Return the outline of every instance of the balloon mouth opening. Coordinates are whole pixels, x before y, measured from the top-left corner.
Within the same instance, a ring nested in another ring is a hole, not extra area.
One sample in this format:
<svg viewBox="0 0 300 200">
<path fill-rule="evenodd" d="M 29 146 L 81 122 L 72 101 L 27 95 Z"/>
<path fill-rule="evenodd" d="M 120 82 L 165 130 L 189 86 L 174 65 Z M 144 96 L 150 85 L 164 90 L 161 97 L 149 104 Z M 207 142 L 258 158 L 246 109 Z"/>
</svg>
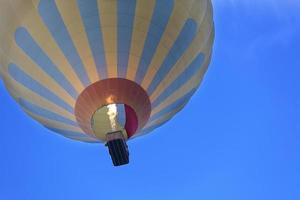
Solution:
<svg viewBox="0 0 300 200">
<path fill-rule="evenodd" d="M 87 134 L 102 141 L 106 141 L 106 134 L 109 132 L 118 131 L 122 131 L 127 140 L 142 130 L 150 118 L 151 110 L 151 103 L 147 93 L 140 85 L 133 81 L 121 78 L 111 78 L 98 81 L 85 88 L 76 100 L 75 111 L 76 120 L 82 130 Z"/>
<path fill-rule="evenodd" d="M 132 109 L 129 105 L 123 104 L 109 104 L 104 106 L 103 106 L 96 111 L 92 116 L 91 125 L 94 133 L 98 138 L 107 133 L 114 132 L 118 131 L 122 133 L 126 140 L 127 139 L 131 137 L 131 136 L 135 134 L 138 128 L 138 118 L 136 113 L 133 108 Z M 106 140 L 107 142 L 107 138 L 106 136 Z"/>
</svg>

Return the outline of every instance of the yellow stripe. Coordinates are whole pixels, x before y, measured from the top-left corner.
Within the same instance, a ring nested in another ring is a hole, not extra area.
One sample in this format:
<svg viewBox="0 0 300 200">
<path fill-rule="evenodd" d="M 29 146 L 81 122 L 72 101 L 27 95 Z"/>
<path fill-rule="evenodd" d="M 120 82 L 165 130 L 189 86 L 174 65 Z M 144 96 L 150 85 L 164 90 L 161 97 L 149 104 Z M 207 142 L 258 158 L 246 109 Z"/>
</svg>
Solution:
<svg viewBox="0 0 300 200">
<path fill-rule="evenodd" d="M 2 44 L 3 39 L 4 40 L 5 40 L 5 36 L 10 34 L 10 33 L 14 31 L 15 27 L 15 23 L 16 25 L 18 22 L 17 18 L 15 16 L 15 12 L 10 4 L 10 1 L 5 1 L 1 0 L 0 3 L 0 9 L 1 7 L 0 14 L 0 25 L 1 23 L 0 30 L 0 40 Z M 1 44 L 1 48 L 3 48 Z"/>
<path fill-rule="evenodd" d="M 172 118 L 177 113 L 185 107 L 185 104 L 179 107 L 179 108 L 168 113 L 164 115 L 158 119 L 152 122 L 147 124 L 143 129 L 142 131 L 147 129 L 148 128 L 152 127 L 150 126 L 155 126 L 163 122 L 166 122 Z M 138 133 L 134 135 L 133 138 L 138 137 L 149 133 Z"/>
<path fill-rule="evenodd" d="M 151 96 L 149 100 L 153 101 L 180 75 L 184 72 L 184 71 L 197 56 L 200 53 L 204 53 L 207 57 L 207 53 L 211 51 L 206 47 L 210 47 L 210 45 L 213 41 L 212 42 L 213 36 L 213 31 L 212 27 L 207 27 L 204 23 L 202 27 L 206 27 L 205 28 L 201 28 L 195 40 L 190 47 L 185 53 L 183 56 L 171 70 L 165 77 L 157 88 Z M 207 23 L 209 24 L 210 21 L 208 19 Z M 208 25 L 211 26 L 213 25 Z"/>
<path fill-rule="evenodd" d="M 8 73 L 4 73 L 6 74 L 2 77 L 5 82 L 7 89 L 12 93 L 15 100 L 18 101 L 18 98 L 23 98 L 27 100 L 29 100 L 34 104 L 40 107 L 44 108 L 64 117 L 69 119 L 73 121 L 77 121 L 76 120 L 73 114 L 59 107 L 55 104 L 43 97 L 33 92 L 17 82 L 8 75 Z"/>
<path fill-rule="evenodd" d="M 8 54 L 13 56 L 13 58 L 8 59 L 4 59 L 4 65 L 7 66 L 12 62 L 22 68 L 22 70 L 35 80 L 42 85 L 47 88 L 55 94 L 60 97 L 71 106 L 74 107 L 75 103 L 75 101 L 59 84 L 55 82 L 53 78 L 49 76 L 39 67 L 25 54 L 23 52 L 17 45 L 13 42 L 14 45 L 12 45 Z M 10 38 L 8 39 L 12 41 L 14 41 Z"/>
<path fill-rule="evenodd" d="M 113 0 L 98 0 L 99 18 L 100 18 L 101 28 L 103 34 L 103 38 L 105 53 L 107 68 L 108 78 L 118 77 L 117 76 L 117 1 Z"/>
<path fill-rule="evenodd" d="M 147 37 L 148 30 L 150 25 L 155 5 L 155 1 L 143 0 L 138 0 L 137 3 L 136 8 L 136 12 L 134 24 L 133 31 L 131 46 L 129 61 L 127 75 L 127 79 L 132 80 L 134 80 L 141 57 L 142 52 L 143 52 L 145 41 Z"/>
<path fill-rule="evenodd" d="M 97 69 L 94 60 L 93 55 L 91 51 L 87 37 L 81 17 L 77 4 L 77 1 L 75 0 L 60 1 L 56 0 L 56 3 L 60 13 L 71 37 L 82 61 L 89 78 L 93 84 L 101 78 L 98 75 Z"/>
<path fill-rule="evenodd" d="M 4 66 L 3 68 L 1 64 L 0 67 L 0 79 L 2 79 L 4 72 Z"/>
<path fill-rule="evenodd" d="M 8 80 L 7 82 L 8 78 L 6 74 L 7 73 L 3 73 L 2 79 L 5 86 L 8 92 L 12 98 L 16 101 L 18 100 L 18 95 L 19 95 L 17 91 L 16 90 Z"/>
<path fill-rule="evenodd" d="M 106 141 L 103 141 L 95 139 L 92 138 L 87 136 L 85 137 L 71 137 L 63 135 L 61 136 L 65 136 L 63 137 L 73 140 L 75 140 L 81 142 L 96 143 L 103 143 Z"/>
<path fill-rule="evenodd" d="M 146 89 L 147 88 L 148 88 L 154 77 L 159 68 L 163 62 L 169 51 L 173 45 L 177 38 L 186 20 L 188 19 L 189 15 L 189 11 L 193 5 L 194 0 L 185 0 L 184 4 L 178 3 L 180 2 L 176 0 L 173 12 L 169 20 L 168 24 L 164 33 L 162 37 L 156 52 L 155 53 L 153 60 L 152 60 L 147 72 L 142 83 L 142 87 Z"/>
<path fill-rule="evenodd" d="M 29 116 L 43 125 L 53 128 L 55 128 L 67 131 L 72 131 L 77 132 L 82 134 L 82 137 L 72 137 L 67 135 L 63 133 L 56 133 L 70 139 L 81 141 L 92 142 L 102 142 L 94 138 L 92 138 L 87 135 L 84 133 L 83 133 L 81 129 L 63 124 L 62 123 L 58 123 L 54 121 L 42 118 L 42 117 L 36 115 L 25 109 L 24 110 Z M 49 131 L 51 131 L 50 129 Z"/>
<path fill-rule="evenodd" d="M 178 99 L 186 94 L 193 88 L 194 88 L 199 85 L 202 80 L 203 76 L 207 69 L 211 57 L 209 55 L 206 59 L 205 64 L 204 63 L 203 68 L 200 69 L 199 73 L 193 76 L 187 83 L 177 90 L 174 94 L 170 96 L 163 102 L 155 108 L 154 109 L 151 114 L 151 116 L 152 116 L 159 112 L 163 109 L 169 105 L 173 103 Z"/>
<path fill-rule="evenodd" d="M 197 21 L 202 21 L 205 15 L 210 14 L 212 14 L 211 9 L 211 5 L 207 0 L 203 1 L 201 1 L 195 0 L 191 9 L 189 13 L 190 13 L 190 18 L 192 18 Z M 212 23 L 211 19 L 210 20 Z"/>
<path fill-rule="evenodd" d="M 5 66 L 3 61 L 4 59 L 4 54 L 1 48 L 0 49 L 0 79 L 1 79 L 5 72 L 5 67 L 3 66 Z"/>
<path fill-rule="evenodd" d="M 18 47 L 14 46 L 13 46 L 12 50 L 15 50 L 11 53 L 16 57 L 13 60 L 14 64 L 15 64 L 21 67 L 24 71 L 26 73 L 30 76 L 35 80 L 58 96 L 66 102 L 73 107 L 75 106 L 75 101 L 73 97 L 56 82 L 53 78 L 49 76 L 38 66 L 25 54 Z"/>
<path fill-rule="evenodd" d="M 35 114 L 24 108 L 22 109 L 32 118 L 37 121 L 41 124 L 45 126 L 46 126 L 59 129 L 68 131 L 79 132 L 83 134 L 81 129 L 77 127 L 72 126 L 62 123 L 48 119 L 47 119 Z"/>
<path fill-rule="evenodd" d="M 38 7 L 40 0 L 31 0 L 36 8 Z"/>
<path fill-rule="evenodd" d="M 166 121 L 171 118 L 177 113 L 184 108 L 186 104 L 183 104 L 183 105 L 176 109 L 171 111 L 166 114 L 162 116 L 158 119 L 146 125 L 144 129 L 146 129 L 152 126 L 154 126 L 161 123 L 162 122 Z"/>
<path fill-rule="evenodd" d="M 34 39 L 40 46 L 41 48 L 47 55 L 51 60 L 66 77 L 72 84 L 79 94 L 84 88 L 80 80 L 67 60 L 51 35 L 47 28 L 43 23 L 38 12 L 36 7 L 31 3 L 23 3 L 22 6 L 18 6 L 18 12 L 15 12 L 19 19 L 23 19 L 18 23 L 14 24 L 15 29 L 13 31 L 18 27 L 22 26 L 26 28 L 30 33 Z M 28 14 L 24 19 L 23 13 L 28 12 Z M 15 32 L 11 32 L 10 35 L 13 36 Z"/>
</svg>

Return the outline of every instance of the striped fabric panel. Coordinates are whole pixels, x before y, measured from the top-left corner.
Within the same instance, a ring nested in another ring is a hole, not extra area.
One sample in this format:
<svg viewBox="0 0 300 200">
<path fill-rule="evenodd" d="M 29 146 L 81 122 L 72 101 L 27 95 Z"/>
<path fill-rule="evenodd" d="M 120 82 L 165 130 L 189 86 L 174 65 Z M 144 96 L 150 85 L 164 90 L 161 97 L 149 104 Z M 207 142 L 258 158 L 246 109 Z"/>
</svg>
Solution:
<svg viewBox="0 0 300 200">
<path fill-rule="evenodd" d="M 170 86 L 166 88 L 162 94 L 153 101 L 152 106 L 154 108 L 157 106 L 166 99 L 173 94 L 176 90 L 189 81 L 192 77 L 193 76 L 198 73 L 198 71 L 201 67 L 204 61 L 204 54 L 200 53 L 188 67 L 183 73 L 179 75 L 179 76 L 176 80 L 172 82 Z"/>
<path fill-rule="evenodd" d="M 78 127 L 73 113 L 74 103 L 82 90 L 93 82 L 112 77 L 127 78 L 139 83 L 147 92 L 152 102 L 152 116 L 142 133 L 148 132 L 163 124 L 183 108 L 196 90 L 206 70 L 209 63 L 214 34 L 211 2 L 207 0 L 200 1 L 188 0 L 184 1 L 180 0 L 126 0 L 71 0 L 67 2 L 63 0 L 42 0 L 34 1 L 30 5 L 22 4 L 22 12 L 17 14 L 20 19 L 27 9 L 29 13 L 26 20 L 14 21 L 15 39 L 11 53 L 3 62 L 4 69 L 0 69 L 0 74 L 7 74 L 17 83 L 7 83 L 12 94 L 18 98 L 21 106 L 32 114 L 43 119 L 47 127 L 47 120 L 54 121 L 70 126 Z M 71 138 L 88 141 L 89 137 L 79 132 L 75 134 L 56 127 L 48 127 L 52 130 Z M 39 96 L 41 100 L 31 100 L 27 93 Z M 40 73 L 31 73 L 30 69 L 38 69 Z M 150 9 L 146 11 L 143 5 L 147 5 Z M 43 73 L 43 78 L 34 76 Z M 26 61 L 26 67 L 22 66 L 22 61 Z M 20 88 L 24 88 L 25 92 L 20 92 Z M 51 110 L 55 106 L 60 109 Z M 16 3 L 11 3 L 17 8 Z M 73 10 L 69 10 L 68 5 Z M 11 44 L 6 44 L 7 48 Z M 0 62 L 2 57 L 0 52 Z"/>
<path fill-rule="evenodd" d="M 3 79 L 4 73 L 4 69 L 0 64 L 0 79 Z"/>
<path fill-rule="evenodd" d="M 20 98 L 18 102 L 24 108 L 34 114 L 50 120 L 56 121 L 61 123 L 65 123 L 65 124 L 76 127 L 79 127 L 77 123 L 78 122 L 76 122 L 58 114 L 52 111 L 48 110 L 44 108 L 34 104 L 27 100 L 22 98 Z"/>
<path fill-rule="evenodd" d="M 107 78 L 114 78 L 118 76 L 118 54 L 117 56 L 118 48 L 118 17 L 117 13 L 118 9 L 118 0 L 109 1 L 105 0 L 98 0 L 98 9 L 100 20 L 101 27 L 103 38 L 105 52 L 105 56 L 107 67 Z"/>
<path fill-rule="evenodd" d="M 71 113 L 73 113 L 73 108 L 67 103 L 62 99 L 56 95 L 50 90 L 44 86 L 39 83 L 23 71 L 22 70 L 20 67 L 14 64 L 10 64 L 9 67 L 9 73 L 12 78 L 21 84 L 25 87 L 32 91 L 49 100 L 60 107 Z"/>
<path fill-rule="evenodd" d="M 3 78 L 3 80 L 11 96 L 19 103 L 20 99 L 25 99 L 29 101 L 33 104 L 37 106 L 48 110 L 66 118 L 72 121 L 76 121 L 74 114 L 59 106 L 53 102 L 51 100 L 39 95 L 39 94 L 29 89 L 21 83 L 17 81 L 12 77 L 8 74 L 6 74 Z"/>
<path fill-rule="evenodd" d="M 118 32 L 118 53 L 117 51 L 118 57 L 118 77 L 122 78 L 126 77 L 129 59 L 130 50 L 131 46 L 131 41 L 133 30 L 136 6 L 136 0 L 119 0 L 117 4 L 118 26 L 117 28 Z"/>
<path fill-rule="evenodd" d="M 193 94 L 195 93 L 196 89 L 193 89 L 185 95 L 167 107 L 163 109 L 158 113 L 152 116 L 148 123 L 141 133 L 137 134 L 140 135 L 146 134 L 150 132 L 150 130 L 156 129 L 157 127 L 161 126 L 166 123 L 177 113 L 181 111 L 188 102 Z"/>
<path fill-rule="evenodd" d="M 172 105 L 172 110 L 169 106 L 169 109 L 165 109 L 162 113 L 165 113 L 163 114 L 157 115 L 156 117 L 151 119 L 146 127 L 139 133 L 135 136 L 139 136 L 147 134 L 151 132 L 161 126 L 162 126 L 169 121 L 174 117 L 176 113 L 180 112 L 189 101 L 191 97 L 187 97 L 186 95 L 186 98 L 183 98 L 182 101 Z M 190 92 L 192 97 L 192 94 L 194 94 L 194 92 Z"/>
<path fill-rule="evenodd" d="M 76 100 L 78 94 L 77 92 L 72 85 L 61 72 L 58 67 L 54 64 L 40 47 L 39 44 L 37 44 L 29 33 L 25 28 L 18 28 L 15 34 L 16 42 L 23 51 L 45 72 L 52 78 L 60 85 Z"/>
<path fill-rule="evenodd" d="M 63 136 L 69 138 L 73 140 L 84 141 L 84 142 L 95 143 L 102 142 L 94 138 L 92 138 L 88 136 L 81 132 L 68 131 L 66 130 L 55 128 L 47 126 L 44 127 Z"/>
<path fill-rule="evenodd" d="M 160 42 L 162 36 L 167 26 L 168 22 L 173 10 L 174 5 L 174 1 L 172 0 L 163 0 L 159 1 L 156 1 L 156 3 L 152 17 L 147 37 L 145 43 L 142 55 L 140 59 L 140 61 L 135 80 L 138 83 L 142 83 L 142 82 L 151 62 Z"/>
<path fill-rule="evenodd" d="M 89 44 L 93 54 L 94 61 L 96 64 L 97 69 L 99 76 L 103 79 L 107 77 L 107 67 L 105 53 L 103 38 L 100 21 L 98 6 L 97 0 L 89 0 L 87 4 L 85 0 L 77 0 L 77 3 L 80 11 L 81 17 L 84 23 L 85 30 L 88 38 Z"/>
<path fill-rule="evenodd" d="M 55 2 L 55 0 L 41 0 L 40 4 L 39 5 L 39 11 L 40 15 L 48 29 L 51 33 L 56 42 L 59 46 L 68 60 L 71 65 L 75 70 L 76 73 L 81 80 L 83 84 L 83 85 L 87 86 L 91 83 L 88 77 L 84 67 L 81 59 L 76 49 L 72 39 L 60 14 Z"/>
<path fill-rule="evenodd" d="M 84 21 L 81 16 L 81 10 L 80 12 L 79 2 L 76 0 L 69 0 L 67 1 L 56 1 L 56 4 L 59 11 L 68 31 L 76 49 L 81 59 L 86 72 L 91 82 L 93 83 L 97 81 L 101 78 L 101 74 L 98 71 L 91 48 L 90 44 L 85 28 Z M 99 28 L 99 23 L 98 26 Z"/>
<path fill-rule="evenodd" d="M 197 32 L 197 23 L 192 19 L 188 19 L 185 23 L 178 37 L 172 47 L 169 51 L 161 66 L 160 66 L 149 87 L 147 90 L 148 94 L 151 95 L 157 87 L 159 84 L 164 78 L 166 74 L 168 74 L 171 69 L 183 55 L 184 53 L 191 44 L 191 43 L 195 37 Z"/>
<path fill-rule="evenodd" d="M 4 66 L 2 61 L 4 58 L 3 52 L 1 48 L 0 51 L 0 79 L 3 79 L 3 76 L 5 72 L 4 71 Z"/>
<path fill-rule="evenodd" d="M 201 68 L 201 73 L 197 75 L 197 74 L 192 78 L 197 81 L 191 81 L 180 87 L 182 88 L 176 92 L 175 97 L 165 101 L 165 102 L 160 103 L 165 105 L 164 106 L 160 106 L 160 108 L 156 109 L 153 110 L 151 117 L 149 121 L 146 126 L 142 132 L 137 135 L 139 135 L 148 133 L 150 131 L 145 131 L 146 129 L 149 130 L 154 127 L 158 127 L 160 125 L 156 125 L 158 124 L 162 125 L 170 119 L 177 113 L 182 109 L 185 104 L 187 104 L 189 100 L 198 88 L 200 83 L 201 83 L 201 78 L 198 77 L 202 75 L 206 71 L 207 67 L 203 68 Z M 206 65 L 210 62 L 211 56 L 207 57 L 204 65 Z M 188 88 L 194 88 L 190 90 L 185 89 Z M 172 113 L 171 115 L 169 114 Z"/>
<path fill-rule="evenodd" d="M 206 51 L 203 50 L 206 49 L 207 45 L 212 42 L 211 38 L 213 37 L 213 32 L 212 25 L 210 25 L 210 15 L 206 14 L 201 20 L 200 25 L 200 29 L 197 35 L 190 46 L 179 61 L 172 68 L 169 73 L 165 75 L 165 77 L 157 87 L 150 97 L 151 101 L 154 101 L 164 90 L 182 74 L 189 66 L 191 61 L 193 61 L 199 54 L 200 51 L 204 54 L 208 55 Z M 208 28 L 203 28 L 203 27 L 207 27 Z"/>
</svg>

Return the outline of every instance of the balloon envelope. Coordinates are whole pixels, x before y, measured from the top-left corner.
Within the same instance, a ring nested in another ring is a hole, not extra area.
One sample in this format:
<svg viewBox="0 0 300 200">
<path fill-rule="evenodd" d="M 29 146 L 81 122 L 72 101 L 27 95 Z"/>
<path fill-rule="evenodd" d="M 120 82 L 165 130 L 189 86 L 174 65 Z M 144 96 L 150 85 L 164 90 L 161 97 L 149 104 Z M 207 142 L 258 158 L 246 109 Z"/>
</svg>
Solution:
<svg viewBox="0 0 300 200">
<path fill-rule="evenodd" d="M 210 61 L 214 36 L 214 29 L 212 13 L 212 6 L 210 0 L 69 0 L 11 0 L 0 2 L 0 74 L 9 92 L 27 114 L 49 129 L 71 139 L 89 142 L 100 142 L 105 140 L 105 134 L 110 128 L 111 123 L 107 114 L 106 106 L 110 104 L 117 104 L 118 110 L 117 126 L 130 138 L 148 133 L 165 123 L 183 108 L 197 89 L 208 67 Z"/>
</svg>

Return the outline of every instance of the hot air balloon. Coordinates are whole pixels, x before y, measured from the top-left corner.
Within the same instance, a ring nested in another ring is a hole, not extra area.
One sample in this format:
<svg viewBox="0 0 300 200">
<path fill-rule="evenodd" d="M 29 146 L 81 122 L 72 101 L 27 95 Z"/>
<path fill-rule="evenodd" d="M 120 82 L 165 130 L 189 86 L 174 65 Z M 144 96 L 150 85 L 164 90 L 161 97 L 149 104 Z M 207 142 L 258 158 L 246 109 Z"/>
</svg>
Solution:
<svg viewBox="0 0 300 200">
<path fill-rule="evenodd" d="M 45 127 L 70 139 L 86 142 L 107 144 L 114 166 L 127 164 L 129 155 L 126 141 L 133 138 L 147 134 L 167 122 L 186 105 L 199 86 L 210 62 L 214 37 L 214 29 L 211 0 L 10 0 L 0 2 L 0 74 L 10 94 L 26 113 Z"/>
</svg>

